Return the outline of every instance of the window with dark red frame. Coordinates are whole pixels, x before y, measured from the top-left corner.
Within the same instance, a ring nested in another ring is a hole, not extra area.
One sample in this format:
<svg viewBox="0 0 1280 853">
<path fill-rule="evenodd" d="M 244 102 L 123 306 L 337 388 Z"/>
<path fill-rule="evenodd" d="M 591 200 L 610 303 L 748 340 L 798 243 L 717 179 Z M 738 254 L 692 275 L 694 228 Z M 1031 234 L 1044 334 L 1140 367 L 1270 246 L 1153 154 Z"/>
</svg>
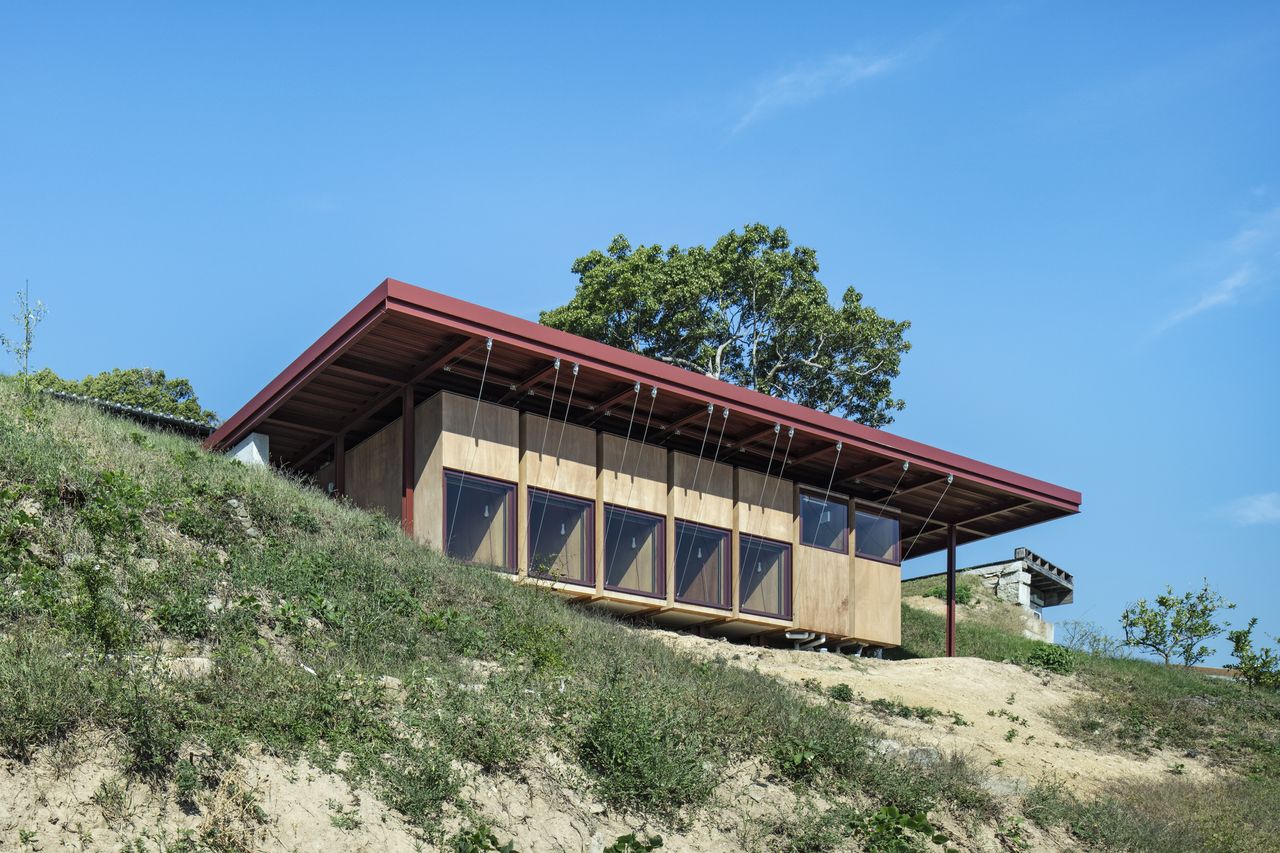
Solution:
<svg viewBox="0 0 1280 853">
<path fill-rule="evenodd" d="M 529 575 L 536 577 L 587 585 L 594 585 L 594 557 L 593 502 L 537 489 L 529 488 Z"/>
<path fill-rule="evenodd" d="M 759 615 L 787 619 L 791 618 L 791 545 L 754 536 L 741 535 L 739 543 L 739 609 L 743 612 Z"/>
<path fill-rule="evenodd" d="M 855 552 L 857 556 L 894 564 L 900 564 L 899 544 L 900 540 L 899 521 L 897 515 L 876 513 L 859 510 L 855 512 Z"/>
<path fill-rule="evenodd" d="M 848 554 L 848 505 L 846 499 L 801 492 L 800 499 L 801 543 L 809 546 Z"/>
<path fill-rule="evenodd" d="M 494 566 L 509 571 L 515 570 L 515 485 L 463 472 L 445 471 L 445 489 L 444 537 L 446 554 L 465 561 Z"/>
<path fill-rule="evenodd" d="M 682 602 L 726 609 L 730 608 L 730 532 L 717 528 L 676 520 L 675 563 L 675 600 Z"/>
<path fill-rule="evenodd" d="M 607 589 L 656 597 L 665 597 L 664 520 L 661 516 L 605 505 L 604 582 Z"/>
</svg>

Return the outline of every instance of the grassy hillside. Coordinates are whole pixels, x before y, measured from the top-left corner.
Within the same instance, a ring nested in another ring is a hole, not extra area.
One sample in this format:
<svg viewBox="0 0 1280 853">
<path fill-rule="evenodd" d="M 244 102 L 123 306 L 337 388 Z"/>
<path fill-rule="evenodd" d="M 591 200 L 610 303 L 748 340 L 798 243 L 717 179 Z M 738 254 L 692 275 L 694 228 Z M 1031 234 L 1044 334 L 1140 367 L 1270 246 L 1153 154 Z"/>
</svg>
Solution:
<svg viewBox="0 0 1280 853">
<path fill-rule="evenodd" d="M 1163 793 L 1155 805 L 1138 790 L 1081 803 L 1049 780 L 1025 798 L 992 799 L 964 758 L 922 765 L 883 754 L 879 731 L 834 703 L 739 667 L 685 656 L 650 636 L 479 567 L 457 565 L 403 538 L 394 523 L 331 500 L 302 484 L 204 452 L 195 444 L 81 407 L 43 400 L 25 404 L 11 384 L 0 380 L 0 757 L 28 763 L 90 732 L 109 739 L 127 778 L 166 792 L 183 809 L 228 796 L 227 773 L 250 750 L 307 758 L 370 791 L 416 826 L 425 842 L 461 850 L 485 849 L 483 821 L 457 829 L 470 775 L 517 776 L 527 761 L 550 750 L 584 771 L 591 793 L 611 809 L 677 828 L 705 818 L 723 772 L 748 765 L 798 798 L 792 818 L 754 826 L 749 845 L 762 850 L 940 850 L 919 815 L 951 827 L 952 842 L 963 847 L 968 834 L 1015 843 L 1021 820 L 1068 833 L 1082 846 L 1161 850 L 1255 849 L 1275 826 L 1279 703 L 1235 686 L 1143 664 L 1071 658 L 1081 677 L 1097 687 L 1097 701 L 1062 723 L 1115 748 L 1138 750 L 1165 743 L 1203 750 L 1233 773 L 1218 789 Z M 1038 645 L 971 619 L 960 624 L 961 650 L 995 659 L 1028 657 Z M 208 825 L 167 844 L 133 838 L 136 850 L 246 850 L 239 837 Z M 904 653 L 925 656 L 941 652 L 941 619 L 904 608 Z M 104 785 L 93 800 L 104 812 L 118 795 Z M 20 826 L 0 846 L 16 845 L 30 830 Z M 1160 811 L 1182 796 L 1186 812 Z"/>
<path fill-rule="evenodd" d="M 1121 657 L 1075 653 L 1059 657 L 1046 651 L 1045 644 L 1021 636 L 1016 609 L 989 598 L 986 610 L 957 621 L 957 653 L 997 661 L 1058 661 L 1090 690 L 1090 698 L 1080 701 L 1060 724 L 1061 730 L 1100 747 L 1147 755 L 1159 750 L 1173 750 L 1222 770 L 1223 782 L 1209 787 L 1179 783 L 1179 761 L 1171 762 L 1169 782 L 1152 791 L 1147 786 L 1117 787 L 1112 796 L 1088 803 L 1079 802 L 1052 780 L 1043 780 L 1026 799 L 1025 811 L 1040 824 L 1066 826 L 1083 842 L 1120 849 L 1271 850 L 1280 836 L 1280 694 L 1250 690 L 1235 682 L 1207 677 L 1190 670 Z M 901 657 L 937 657 L 944 652 L 945 618 L 903 605 Z M 924 588 L 911 588 L 905 594 L 924 594 Z"/>
<path fill-rule="evenodd" d="M 204 452 L 188 440 L 145 430 L 86 408 L 44 400 L 24 408 L 12 385 L 0 383 L 0 752 L 23 762 L 87 729 L 110 734 L 130 775 L 172 786 L 175 798 L 199 798 L 250 744 L 285 754 L 302 752 L 372 790 L 437 841 L 441 810 L 458 796 L 466 765 L 494 774 L 515 769 L 536 749 L 553 748 L 585 768 L 604 803 L 678 824 L 707 803 L 722 768 L 753 759 L 808 797 L 863 805 L 842 818 L 846 836 L 867 833 L 861 818 L 889 805 L 911 814 L 944 808 L 980 815 L 994 807 L 975 784 L 952 768 L 911 769 L 877 754 L 876 733 L 767 679 L 727 667 L 695 663 L 637 632 L 484 569 L 454 564 L 402 538 L 395 523 L 332 501 L 299 483 Z M 180 677 L 166 658 L 196 654 L 213 661 L 207 678 Z M 777 827 L 779 844 L 805 827 Z"/>
</svg>

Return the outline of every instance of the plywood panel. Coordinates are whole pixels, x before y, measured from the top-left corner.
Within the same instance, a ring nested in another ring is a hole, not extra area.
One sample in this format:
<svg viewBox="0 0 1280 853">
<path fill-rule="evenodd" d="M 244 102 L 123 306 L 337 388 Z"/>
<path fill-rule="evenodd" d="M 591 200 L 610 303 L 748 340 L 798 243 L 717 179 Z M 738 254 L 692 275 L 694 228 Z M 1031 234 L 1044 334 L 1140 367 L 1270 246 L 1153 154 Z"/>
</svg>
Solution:
<svg viewBox="0 0 1280 853">
<path fill-rule="evenodd" d="M 850 636 L 862 641 L 888 646 L 898 646 L 901 641 L 901 611 L 900 606 L 901 584 L 901 571 L 898 566 L 855 557 L 852 581 L 852 603 Z"/>
<path fill-rule="evenodd" d="M 849 607 L 851 595 L 851 573 L 850 558 L 846 555 L 801 545 L 794 554 L 795 595 L 794 604 L 795 626 L 799 628 L 843 637 L 849 633 Z"/>
<path fill-rule="evenodd" d="M 316 487 L 327 494 L 329 493 L 329 485 L 334 481 L 334 467 L 332 462 L 328 462 L 317 469 L 312 476 L 312 480 Z"/>
<path fill-rule="evenodd" d="M 595 498 L 597 439 L 593 430 L 526 413 L 521 416 L 523 437 L 521 455 L 525 481 L 528 486 L 589 498 Z"/>
<path fill-rule="evenodd" d="M 628 508 L 666 516 L 668 491 L 667 478 L 667 451 L 660 447 L 645 445 L 633 440 L 628 443 L 621 437 L 609 434 L 600 434 L 600 459 L 602 471 L 602 497 L 604 501 Z"/>
<path fill-rule="evenodd" d="M 683 453 L 673 452 L 671 456 L 671 482 L 673 493 L 673 504 L 672 509 L 674 516 L 730 530 L 733 522 L 734 490 L 733 470 L 731 466 Z"/>
<path fill-rule="evenodd" d="M 787 542 L 791 541 L 794 510 L 795 487 L 792 482 L 774 477 L 767 478 L 761 473 L 739 468 L 735 471 L 738 493 L 737 511 L 738 515 L 738 530 L 743 533 Z"/>
<path fill-rule="evenodd" d="M 399 520 L 401 512 L 402 468 L 401 423 L 398 419 L 356 446 L 347 450 L 347 491 L 351 500 L 359 506 L 382 512 L 390 518 Z"/>
<path fill-rule="evenodd" d="M 416 540 L 437 549 L 444 549 L 443 522 L 444 496 L 443 465 L 440 441 L 443 405 L 442 394 L 437 394 L 415 408 L 415 452 L 416 474 L 414 497 L 414 536 Z"/>
<path fill-rule="evenodd" d="M 512 482 L 518 480 L 519 450 L 519 415 L 517 410 L 469 399 L 447 392 L 441 392 L 442 418 L 440 442 L 442 455 L 441 460 L 444 467 Z"/>
</svg>

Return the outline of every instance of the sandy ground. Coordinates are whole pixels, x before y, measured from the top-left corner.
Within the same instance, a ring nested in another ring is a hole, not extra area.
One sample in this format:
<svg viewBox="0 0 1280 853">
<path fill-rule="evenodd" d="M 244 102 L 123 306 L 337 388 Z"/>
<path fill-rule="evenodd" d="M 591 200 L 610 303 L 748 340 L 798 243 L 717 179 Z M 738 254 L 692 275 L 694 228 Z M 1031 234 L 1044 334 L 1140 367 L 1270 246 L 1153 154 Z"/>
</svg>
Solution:
<svg viewBox="0 0 1280 853">
<path fill-rule="evenodd" d="M 797 684 L 808 682 L 826 688 L 845 683 L 861 698 L 850 704 L 851 713 L 879 722 L 891 740 L 906 748 L 926 748 L 963 755 L 992 776 L 992 791 L 1013 793 L 1046 776 L 1056 776 L 1075 792 L 1088 795 L 1111 782 L 1169 778 L 1171 765 L 1183 764 L 1182 778 L 1208 782 L 1214 772 L 1199 761 L 1172 752 L 1145 757 L 1096 750 L 1059 733 L 1053 724 L 1085 690 L 1074 677 L 1031 672 L 1019 666 L 969 658 L 893 661 L 846 657 L 835 654 L 737 646 L 722 642 L 666 631 L 659 632 L 665 641 L 689 653 L 707 658 L 721 657 L 736 665 Z M 892 700 L 911 706 L 929 706 L 941 712 L 930 722 L 876 713 L 867 704 L 874 699 Z M 964 726 L 950 715 L 959 714 Z"/>
<path fill-rule="evenodd" d="M 340 775 L 316 768 L 303 760 L 291 763 L 259 754 L 242 760 L 215 791 L 200 795 L 195 809 L 184 810 L 175 804 L 172 793 L 127 780 L 117 764 L 118 747 L 98 736 L 83 736 L 62 750 L 41 752 L 29 765 L 10 761 L 0 764 L 0 851 L 163 851 L 188 832 L 200 839 L 213 829 L 227 850 L 375 853 L 437 849 L 370 792 L 352 789 Z M 789 788 L 768 782 L 764 768 L 745 764 L 729 770 L 716 794 L 716 802 L 680 832 L 611 811 L 586 793 L 591 789 L 582 771 L 553 754 L 544 754 L 512 776 L 485 776 L 470 768 L 458 768 L 469 780 L 459 799 L 492 824 L 495 836 L 523 853 L 558 853 L 562 851 L 601 851 L 619 837 L 633 832 L 662 835 L 665 850 L 729 853 L 750 847 L 756 821 L 778 820 L 793 812 L 796 798 Z M 449 810 L 443 823 L 447 835 L 466 825 L 458 809 Z M 119 792 L 115 797 L 103 797 L 104 788 Z"/>
</svg>

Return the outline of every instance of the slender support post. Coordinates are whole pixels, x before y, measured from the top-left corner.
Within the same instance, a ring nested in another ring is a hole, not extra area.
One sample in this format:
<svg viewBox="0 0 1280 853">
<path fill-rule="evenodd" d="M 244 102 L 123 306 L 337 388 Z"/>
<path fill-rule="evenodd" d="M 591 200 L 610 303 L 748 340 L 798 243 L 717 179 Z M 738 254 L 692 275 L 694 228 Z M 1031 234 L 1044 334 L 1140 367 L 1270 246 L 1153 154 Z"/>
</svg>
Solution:
<svg viewBox="0 0 1280 853">
<path fill-rule="evenodd" d="M 334 498 L 346 495 L 346 466 L 345 455 L 346 433 L 344 432 L 336 435 L 334 439 L 333 455 L 334 479 Z"/>
<path fill-rule="evenodd" d="M 952 523 L 948 526 L 947 543 L 947 572 L 946 589 L 947 593 L 946 614 L 946 630 L 945 651 L 946 657 L 956 657 L 956 526 Z"/>
<path fill-rule="evenodd" d="M 414 391 L 412 385 L 407 385 L 404 390 L 402 400 L 402 504 L 401 508 L 402 530 L 406 536 L 412 538 L 414 534 L 414 480 L 415 456 Z"/>
</svg>

